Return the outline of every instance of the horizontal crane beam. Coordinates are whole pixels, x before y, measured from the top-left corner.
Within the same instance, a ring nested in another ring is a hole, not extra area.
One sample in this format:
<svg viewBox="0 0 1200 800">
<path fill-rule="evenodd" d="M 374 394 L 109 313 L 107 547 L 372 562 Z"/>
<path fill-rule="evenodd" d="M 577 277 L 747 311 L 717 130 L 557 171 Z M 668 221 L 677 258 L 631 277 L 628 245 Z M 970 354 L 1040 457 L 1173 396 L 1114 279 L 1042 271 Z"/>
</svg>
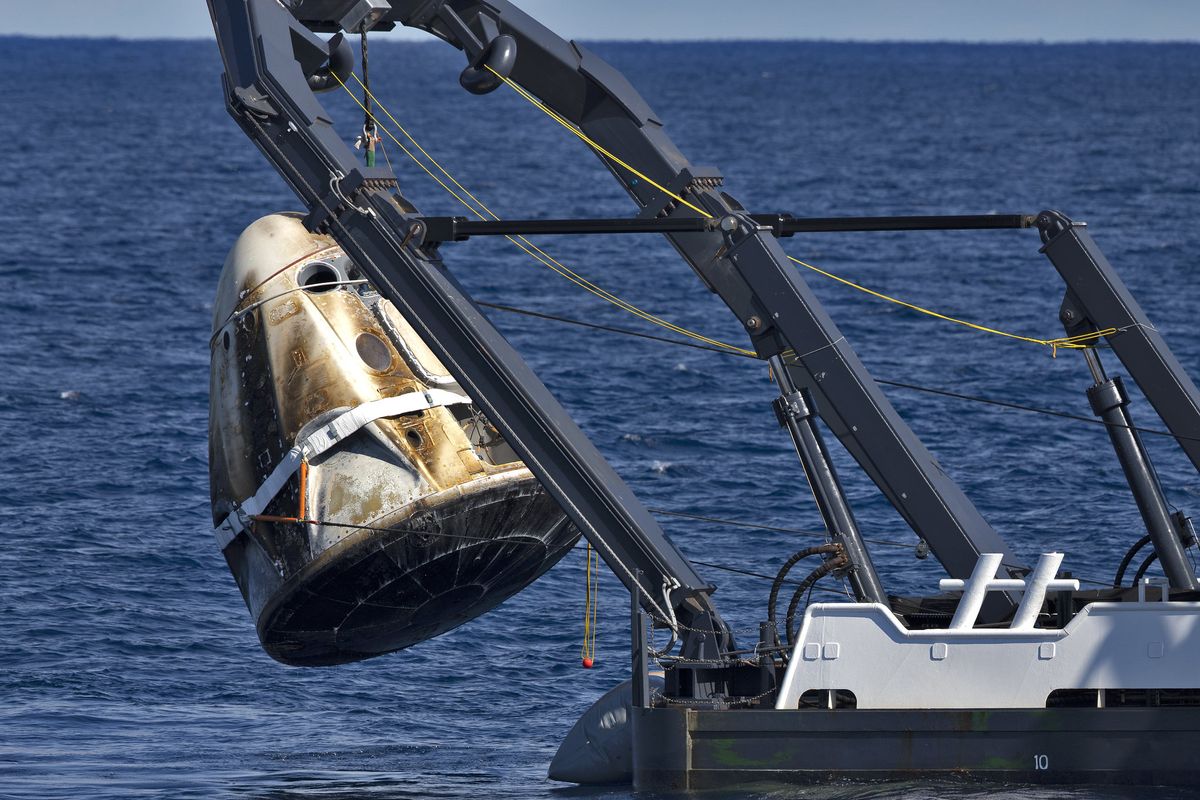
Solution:
<svg viewBox="0 0 1200 800">
<path fill-rule="evenodd" d="M 511 235 L 552 235 L 672 233 L 708 232 L 720 229 L 722 219 L 696 217 L 642 218 L 471 220 L 465 217 L 425 217 L 424 242 L 462 241 L 474 236 Z M 1032 227 L 1037 216 L 1016 214 L 861 217 L 796 218 L 786 214 L 756 214 L 749 217 L 757 224 L 770 229 L 775 236 L 791 236 L 797 233 L 892 231 L 964 230 L 1020 229 Z"/>
</svg>

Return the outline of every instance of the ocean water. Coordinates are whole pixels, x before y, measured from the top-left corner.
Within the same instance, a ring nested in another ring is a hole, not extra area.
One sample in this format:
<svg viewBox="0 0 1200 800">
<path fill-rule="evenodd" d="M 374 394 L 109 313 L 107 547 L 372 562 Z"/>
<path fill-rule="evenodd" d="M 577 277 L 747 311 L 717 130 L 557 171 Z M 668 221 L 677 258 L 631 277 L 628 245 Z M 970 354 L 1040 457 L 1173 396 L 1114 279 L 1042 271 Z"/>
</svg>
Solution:
<svg viewBox="0 0 1200 800">
<path fill-rule="evenodd" d="M 583 555 L 577 552 L 496 612 L 400 654 L 327 670 L 287 668 L 268 659 L 210 533 L 206 453 L 209 302 L 227 248 L 255 218 L 298 203 L 224 112 L 214 43 L 3 39 L 6 84 L 0 124 L 0 279 L 0 762 L 0 797 L 626 797 L 628 789 L 576 790 L 546 780 L 547 762 L 578 715 L 628 672 L 627 595 L 610 574 L 601 579 L 597 668 L 578 667 L 584 598 Z M 1090 223 L 1092 232 L 1191 373 L 1199 376 L 1200 219 L 1200 47 L 1187 45 L 994 46 L 784 43 L 602 44 L 594 47 L 638 86 L 692 162 L 720 166 L 730 191 L 751 209 L 809 215 L 1031 212 L 1051 206 Z M 783 527 L 820 526 L 790 444 L 774 421 L 766 369 L 754 362 L 499 313 L 491 315 L 650 507 Z M 1106 583 L 1141 525 L 1101 428 L 889 388 L 891 399 L 989 519 L 1025 557 L 1060 548 L 1076 575 Z M 506 217 L 628 215 L 629 201 L 582 145 L 505 89 L 478 99 L 456 86 L 462 55 L 438 43 L 373 46 L 374 87 L 398 119 L 469 188 Z M 814 235 L 786 241 L 791 254 L 890 294 L 988 325 L 1043 338 L 1056 336 L 1062 285 L 1029 232 Z M 807 279 L 878 377 L 1086 414 L 1082 358 L 933 321 L 814 275 Z M 573 237 L 542 244 L 588 278 L 653 312 L 722 340 L 739 341 L 739 325 L 664 243 L 651 237 Z M 479 299 L 654 332 L 497 241 L 474 240 L 447 248 L 447 264 Z M 934 561 L 914 558 L 915 538 L 840 450 L 839 465 L 864 531 L 891 544 L 873 552 L 890 591 L 931 591 L 942 574 Z M 777 532 L 663 518 L 682 551 L 702 561 L 769 573 L 808 540 Z M 909 784 L 760 790 L 762 797 L 1135 797 L 1110 790 Z M 719 586 L 718 605 L 736 627 L 754 626 L 764 613 L 765 581 L 701 568 Z M 1200 510 L 1198 475 L 1168 439 L 1146 437 L 1173 504 Z M 429 214 L 460 213 L 453 200 L 392 149 L 405 194 Z M 362 119 L 346 96 L 325 96 L 348 138 Z M 1134 419 L 1161 427 L 1143 401 Z"/>
</svg>

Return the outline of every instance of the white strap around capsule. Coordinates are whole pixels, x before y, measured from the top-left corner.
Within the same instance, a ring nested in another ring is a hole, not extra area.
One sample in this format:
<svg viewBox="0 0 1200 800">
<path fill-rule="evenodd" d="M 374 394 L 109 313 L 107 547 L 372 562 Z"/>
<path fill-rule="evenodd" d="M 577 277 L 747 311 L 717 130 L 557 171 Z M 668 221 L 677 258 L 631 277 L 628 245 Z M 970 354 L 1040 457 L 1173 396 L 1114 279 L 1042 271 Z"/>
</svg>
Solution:
<svg viewBox="0 0 1200 800">
<path fill-rule="evenodd" d="M 244 501 L 214 529 L 214 534 L 222 551 L 244 531 L 253 517 L 262 513 L 304 461 L 317 457 L 373 421 L 432 408 L 471 403 L 470 397 L 441 389 L 429 389 L 367 402 L 338 416 L 289 450 L 252 497 Z"/>
</svg>

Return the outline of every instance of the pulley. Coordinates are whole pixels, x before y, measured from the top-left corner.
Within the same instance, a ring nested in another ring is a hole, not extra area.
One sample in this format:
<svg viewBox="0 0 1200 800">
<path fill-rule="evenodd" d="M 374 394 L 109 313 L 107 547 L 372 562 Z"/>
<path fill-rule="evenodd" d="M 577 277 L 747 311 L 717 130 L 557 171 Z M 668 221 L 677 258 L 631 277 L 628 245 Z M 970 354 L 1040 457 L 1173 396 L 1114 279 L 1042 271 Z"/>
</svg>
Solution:
<svg viewBox="0 0 1200 800">
<path fill-rule="evenodd" d="M 350 44 L 342 33 L 337 33 L 327 41 L 328 54 L 327 63 L 306 74 L 306 79 L 309 86 L 314 92 L 321 92 L 336 88 L 349 78 L 354 69 L 354 55 Z"/>
<path fill-rule="evenodd" d="M 502 85 L 503 79 L 509 77 L 515 64 L 517 52 L 517 43 L 511 35 L 501 34 L 491 40 L 460 75 L 460 84 L 469 92 L 479 95 L 487 94 Z"/>
</svg>

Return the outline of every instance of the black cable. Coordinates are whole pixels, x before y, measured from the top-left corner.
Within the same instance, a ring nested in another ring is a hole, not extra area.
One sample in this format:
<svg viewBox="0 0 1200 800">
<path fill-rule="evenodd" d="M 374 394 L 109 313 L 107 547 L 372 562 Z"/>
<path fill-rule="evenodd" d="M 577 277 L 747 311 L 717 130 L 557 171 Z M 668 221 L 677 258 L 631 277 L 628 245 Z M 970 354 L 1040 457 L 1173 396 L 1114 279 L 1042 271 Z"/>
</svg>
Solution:
<svg viewBox="0 0 1200 800">
<path fill-rule="evenodd" d="M 1107 427 L 1111 425 L 1147 434 L 1167 437 L 1182 441 L 1200 441 L 1200 437 L 1194 437 L 1151 428 L 1114 424 L 1101 419 L 1054 410 L 928 387 L 897 381 L 875 378 L 879 384 L 928 394 L 973 402 L 1003 408 L 1055 417 Z M 630 329 L 591 323 L 555 315 L 498 304 L 477 301 L 478 305 L 502 311 L 613 333 L 657 341 L 663 343 L 749 359 L 760 360 L 758 356 L 731 350 L 649 334 Z"/>
<path fill-rule="evenodd" d="M 803 559 L 816 555 L 831 554 L 839 554 L 843 551 L 840 546 L 831 543 L 812 547 L 799 551 L 788 558 L 777 573 L 770 590 L 767 605 L 767 612 L 768 620 L 774 627 L 777 617 L 776 609 L 779 594 L 790 570 Z"/>
<path fill-rule="evenodd" d="M 322 526 L 383 533 L 400 533 L 405 537 L 417 535 L 433 538 L 444 538 L 483 543 L 510 545 L 530 545 L 541 544 L 550 550 L 563 549 L 583 549 L 573 545 L 548 545 L 543 540 L 530 537 L 524 537 L 520 539 L 508 539 L 500 537 L 485 537 L 446 533 L 438 530 L 403 528 L 405 527 L 385 527 L 315 519 L 302 519 L 270 515 L 254 515 L 249 518 L 252 523 L 281 524 L 310 524 Z"/>
<path fill-rule="evenodd" d="M 653 513 L 732 526 L 815 537 L 827 538 L 828 534 L 823 532 L 774 526 L 730 520 L 688 513 L 668 511 L 662 509 L 648 508 Z M 869 538 L 863 538 L 862 541 L 868 543 L 907 549 L 914 546 L 903 542 Z"/>
<path fill-rule="evenodd" d="M 362 82 L 364 91 L 363 105 L 365 114 L 363 127 L 364 135 L 373 137 L 375 130 L 374 117 L 371 110 L 371 103 L 372 93 L 370 87 L 367 31 L 365 25 L 360 33 L 361 51 L 361 58 L 363 78 Z"/>
<path fill-rule="evenodd" d="M 774 580 L 774 577 L 768 574 L 746 570 L 709 562 L 704 562 L 689 558 L 690 562 L 696 565 L 740 575 L 759 578 L 766 580 Z M 1077 576 L 1073 578 L 1083 584 L 1087 584 L 1099 587 L 1110 588 L 1111 584 L 1105 581 L 1100 581 Z M 817 590 L 822 591 L 844 597 L 844 592 L 832 589 L 824 589 L 818 586 Z M 784 581 L 789 585 L 797 585 L 796 581 Z M 584 550 L 586 546 L 576 546 L 575 549 Z"/>
<path fill-rule="evenodd" d="M 502 311 L 546 320 L 559 322 L 596 330 L 647 339 L 654 341 L 754 360 L 760 360 L 757 356 L 743 352 L 649 334 L 631 329 L 609 326 L 577 320 L 510 306 L 480 301 L 476 301 L 477 305 Z"/>
<path fill-rule="evenodd" d="M 1126 553 L 1120 564 L 1113 583 L 1113 588 L 1122 588 L 1124 577 L 1127 570 L 1138 552 L 1147 544 L 1151 541 L 1151 536 L 1146 534 L 1136 542 Z"/>
<path fill-rule="evenodd" d="M 793 596 L 789 605 L 785 619 L 785 630 L 788 647 L 794 648 L 797 631 L 793 631 L 793 624 L 800 601 L 806 591 L 811 589 L 821 578 L 833 571 L 847 565 L 848 561 L 844 556 L 834 556 L 824 562 L 810 573 L 799 586 Z"/>
<path fill-rule="evenodd" d="M 537 543 L 546 544 L 540 540 L 509 540 L 442 533 L 438 531 L 403 528 L 393 528 L 319 520 L 307 519 L 303 523 L 377 532 L 402 533 L 406 535 L 418 534 L 423 536 L 449 538 L 482 543 L 494 543 L 507 545 L 518 544 L 531 545 Z M 793 533 L 816 533 L 735 521 L 656 509 L 650 509 L 652 512 L 707 521 L 735 526 Z M 689 559 L 695 565 L 729 573 L 771 581 L 775 581 L 775 576 L 716 563 Z M 554 550 L 569 549 L 583 551 L 587 545 L 556 545 L 548 548 Z M 1105 582 L 1075 578 L 1081 582 L 1101 586 L 1109 586 Z M 814 587 L 819 591 L 842 596 L 842 592 L 821 587 Z M 277 520 L 261 520 L 275 525 L 284 522 L 281 518 Z M 783 584 L 798 585 L 795 581 L 784 580 Z M 887 544 L 909 547 L 900 543 L 881 542 Z M 283 524 L 297 524 L 289 521 Z"/>
<path fill-rule="evenodd" d="M 881 379 L 877 379 L 876 383 L 941 396 L 970 401 L 1014 410 L 1018 410 L 1083 422 L 1094 425 L 1117 427 L 1148 434 L 1170 437 L 1180 441 L 1200 441 L 1200 437 L 1192 437 L 1155 429 L 1110 423 L 1104 420 L 1055 410 L 1025 405 L 916 385 Z"/>
<path fill-rule="evenodd" d="M 1140 585 L 1140 584 L 1149 568 L 1158 558 L 1158 554 L 1156 552 L 1149 555 L 1139 568 L 1134 577 L 1134 586 Z"/>
<path fill-rule="evenodd" d="M 388 528 L 376 526 L 309 519 L 296 522 L 280 518 L 260 521 L 272 524 L 296 524 L 300 522 L 325 526 L 385 533 L 401 533 L 406 536 L 416 534 L 432 537 L 448 538 L 483 543 L 534 545 L 538 543 L 545 545 L 541 540 L 527 539 L 509 540 L 443 533 L 439 531 L 396 527 Z M 735 574 L 759 578 L 770 581 L 774 580 L 773 576 L 720 564 L 691 559 L 691 563 L 708 568 Z M 555 545 L 547 549 L 556 550 L 560 549 L 585 550 L 587 545 Z M 747 524 L 714 519 L 712 521 L 738 525 Z M 825 591 L 837 594 L 842 594 L 831 589 Z M 676 513 L 659 510 L 657 513 Z M 684 514 L 678 516 L 690 516 Z"/>
<path fill-rule="evenodd" d="M 773 576 L 766 574 L 727 566 L 718 564 L 690 559 L 691 563 L 708 568 L 740 575 L 759 578 L 767 580 L 773 580 Z M 844 596 L 843 592 L 833 589 L 826 589 L 822 587 L 816 587 L 821 591 L 839 596 Z M 783 583 L 791 585 L 799 585 L 798 581 L 789 581 L 785 580 Z"/>
</svg>

